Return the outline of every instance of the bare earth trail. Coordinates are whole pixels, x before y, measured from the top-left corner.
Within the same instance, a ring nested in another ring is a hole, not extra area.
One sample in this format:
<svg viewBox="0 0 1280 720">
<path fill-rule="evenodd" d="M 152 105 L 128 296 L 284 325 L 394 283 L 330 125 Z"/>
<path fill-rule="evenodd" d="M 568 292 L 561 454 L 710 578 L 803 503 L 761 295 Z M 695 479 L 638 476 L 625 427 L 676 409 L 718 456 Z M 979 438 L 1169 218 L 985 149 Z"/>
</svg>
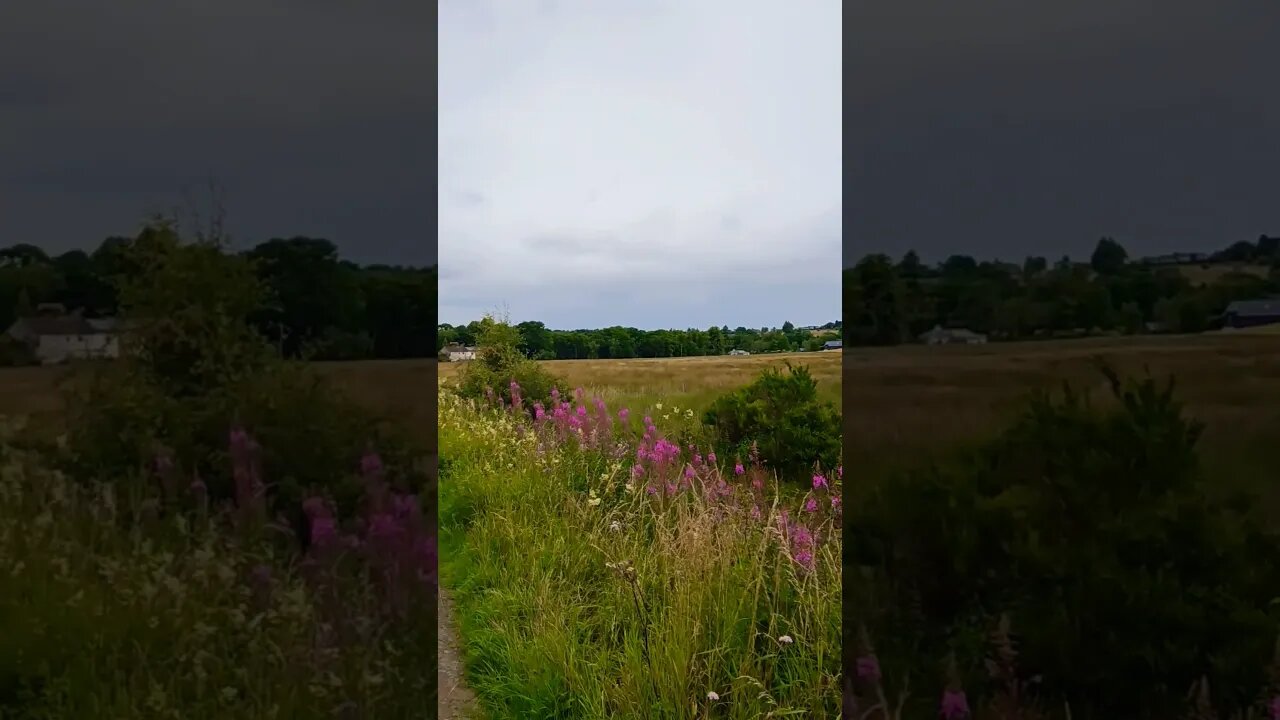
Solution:
<svg viewBox="0 0 1280 720">
<path fill-rule="evenodd" d="M 452 600 L 442 586 L 439 590 L 438 615 L 438 686 L 439 690 L 438 713 L 439 720 L 465 720 L 476 717 L 476 700 L 474 694 L 464 684 L 464 670 L 460 654 L 456 627 L 453 620 Z"/>
</svg>

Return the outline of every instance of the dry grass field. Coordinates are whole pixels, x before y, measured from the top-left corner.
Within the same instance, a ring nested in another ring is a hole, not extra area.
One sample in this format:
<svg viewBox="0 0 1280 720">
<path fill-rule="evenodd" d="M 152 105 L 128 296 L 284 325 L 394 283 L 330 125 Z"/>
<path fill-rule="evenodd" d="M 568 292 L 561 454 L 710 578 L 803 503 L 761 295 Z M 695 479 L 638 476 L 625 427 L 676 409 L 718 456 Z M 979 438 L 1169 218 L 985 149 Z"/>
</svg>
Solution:
<svg viewBox="0 0 1280 720">
<path fill-rule="evenodd" d="M 565 380 L 569 388 L 584 387 L 613 401 L 639 402 L 651 398 L 666 398 L 698 407 L 718 394 L 750 382 L 766 366 L 782 366 L 785 362 L 807 365 L 819 383 L 820 392 L 833 402 L 840 403 L 840 354 L 836 352 L 656 359 L 556 361 L 545 362 L 550 371 Z M 432 359 L 382 360 L 317 364 L 317 368 L 345 392 L 385 416 L 426 428 L 435 427 L 437 392 L 437 362 Z M 0 415 L 29 415 L 37 425 L 55 422 L 64 409 L 61 390 L 83 370 L 75 366 L 22 368 L 0 368 Z M 455 376 L 464 363 L 440 363 L 439 374 L 446 378 Z"/>
<path fill-rule="evenodd" d="M 766 367 L 783 367 L 785 363 L 807 366 L 818 383 L 820 394 L 839 405 L 841 395 L 841 355 L 837 351 L 735 356 L 607 360 L 569 360 L 547 361 L 542 364 L 572 388 L 581 387 L 610 401 L 666 398 L 701 408 L 717 395 L 749 383 Z M 440 375 L 446 379 L 456 376 L 465 363 L 441 363 Z"/>
<path fill-rule="evenodd" d="M 1204 335 L 1098 339 L 961 346 L 864 349 L 846 351 L 843 371 L 846 466 L 872 474 L 916 462 L 961 443 L 993 435 L 1005 426 L 1027 393 L 1034 389 L 1054 389 L 1068 380 L 1077 388 L 1094 390 L 1101 401 L 1107 385 L 1092 363 L 1100 357 L 1126 373 L 1150 372 L 1157 377 L 1176 376 L 1178 396 L 1185 401 L 1189 413 L 1207 424 L 1202 444 L 1203 456 L 1214 471 L 1251 483 L 1270 483 L 1274 467 L 1280 466 L 1280 334 L 1216 333 Z"/>
<path fill-rule="evenodd" d="M 1212 284 L 1226 275 L 1237 273 L 1248 274 L 1264 278 L 1268 276 L 1270 269 L 1267 265 L 1263 265 L 1244 263 L 1218 263 L 1206 265 L 1186 265 L 1178 266 L 1178 271 L 1194 285 L 1203 285 Z"/>
<path fill-rule="evenodd" d="M 424 429 L 423 435 L 434 439 L 436 433 L 425 431 L 434 427 L 436 419 L 436 361 L 432 359 L 373 361 L 317 364 L 318 370 L 333 381 L 338 388 L 386 417 Z M 55 427 L 64 409 L 64 390 L 87 370 L 85 365 L 42 367 L 0 368 L 0 416 L 28 416 L 35 428 Z"/>
</svg>

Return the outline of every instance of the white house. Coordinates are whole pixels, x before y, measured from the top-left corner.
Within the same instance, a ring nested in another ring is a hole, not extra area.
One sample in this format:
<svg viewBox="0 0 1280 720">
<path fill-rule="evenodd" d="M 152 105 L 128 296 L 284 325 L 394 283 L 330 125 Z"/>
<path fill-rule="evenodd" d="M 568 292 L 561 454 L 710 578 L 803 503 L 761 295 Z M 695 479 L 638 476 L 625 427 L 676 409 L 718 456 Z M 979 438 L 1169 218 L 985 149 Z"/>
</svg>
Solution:
<svg viewBox="0 0 1280 720">
<path fill-rule="evenodd" d="M 750 352 L 738 349 L 734 349 L 729 352 L 728 355 L 735 356 L 745 356 L 750 355 Z"/>
<path fill-rule="evenodd" d="M 453 362 L 474 360 L 476 357 L 477 348 L 473 346 L 464 346 L 454 343 L 450 343 L 443 348 L 441 353 L 447 361 Z"/>
<path fill-rule="evenodd" d="M 931 345 L 954 344 L 983 344 L 987 342 L 987 336 L 967 329 L 945 329 L 940 326 L 936 326 L 931 330 L 921 334 L 919 338 L 921 342 Z"/>
<path fill-rule="evenodd" d="M 18 319 L 7 331 L 8 335 L 25 344 L 42 364 L 54 364 L 76 359 L 119 357 L 119 342 L 114 321 L 108 319 L 98 320 L 87 320 L 78 314 L 67 314 L 59 308 L 41 307 L 41 314 Z"/>
</svg>

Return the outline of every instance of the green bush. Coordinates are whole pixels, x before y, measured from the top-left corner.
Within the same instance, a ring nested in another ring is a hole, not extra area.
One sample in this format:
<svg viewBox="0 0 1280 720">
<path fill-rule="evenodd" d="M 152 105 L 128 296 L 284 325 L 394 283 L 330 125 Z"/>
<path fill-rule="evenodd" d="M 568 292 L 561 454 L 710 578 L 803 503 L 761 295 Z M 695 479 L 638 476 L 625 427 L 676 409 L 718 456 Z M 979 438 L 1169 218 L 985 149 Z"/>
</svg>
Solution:
<svg viewBox="0 0 1280 720">
<path fill-rule="evenodd" d="M 704 415 L 704 422 L 711 427 L 721 447 L 734 450 L 745 455 L 750 445 L 755 443 L 760 459 L 784 477 L 805 477 L 816 463 L 827 469 L 839 465 L 841 454 L 841 424 L 839 412 L 832 403 L 819 399 L 816 383 L 806 366 L 792 367 L 788 362 L 786 374 L 775 368 L 768 368 L 751 384 L 717 398 Z"/>
<path fill-rule="evenodd" d="M 1210 678 L 1216 700 L 1243 707 L 1262 686 L 1278 621 L 1272 601 L 1280 587 L 1280 543 L 1234 503 L 1218 502 L 1207 491 L 1195 448 L 1202 428 L 1184 415 L 1170 382 L 1162 386 L 1151 379 L 1123 381 L 1105 369 L 1116 402 L 1098 406 L 1068 386 L 1060 397 L 1037 395 L 1005 434 L 945 464 L 903 474 L 884 483 L 850 511 L 851 563 L 872 572 L 880 598 L 860 597 L 855 602 L 874 611 L 882 656 L 896 655 L 902 668 L 953 650 L 968 655 L 973 681 L 980 684 L 982 626 L 998 613 L 1008 612 L 1020 636 L 1020 668 L 1029 676 L 1040 675 L 1044 693 L 1058 703 L 1069 701 L 1075 718 L 1172 717 L 1183 707 L 1187 688 L 1202 675 Z"/>
<path fill-rule="evenodd" d="M 351 504 L 357 492 L 356 478 L 362 453 L 372 444 L 383 456 L 394 483 L 416 491 L 425 478 L 409 468 L 422 449 L 335 389 L 304 364 L 282 360 L 247 321 L 263 301 L 260 284 L 245 258 L 219 252 L 211 244 L 182 244 L 169 225 L 149 227 L 129 250 L 138 271 L 120 281 L 125 313 L 139 324 L 126 338 L 120 361 L 98 366 L 85 384 L 74 388 L 70 406 L 66 459 L 74 478 L 135 477 L 162 452 L 169 454 L 187 483 L 197 474 L 206 484 L 212 499 L 231 498 L 232 486 L 227 451 L 231 426 L 243 426 L 261 445 L 263 478 L 276 511 L 295 516 L 303 491 L 324 490 L 337 496 L 341 508 Z"/>
<path fill-rule="evenodd" d="M 0 367 L 8 367 L 29 366 L 39 364 L 38 359 L 27 345 L 6 334 L 1 334 L 0 339 Z"/>
<path fill-rule="evenodd" d="M 563 386 L 563 382 L 537 362 L 525 356 L 518 348 L 519 331 L 506 322 L 487 315 L 481 322 L 477 337 L 478 348 L 476 360 L 469 362 L 462 372 L 457 390 L 462 396 L 474 399 L 484 398 L 491 390 L 509 404 L 511 400 L 510 386 L 513 381 L 517 383 L 526 405 L 536 402 L 548 402 L 553 388 Z"/>
</svg>

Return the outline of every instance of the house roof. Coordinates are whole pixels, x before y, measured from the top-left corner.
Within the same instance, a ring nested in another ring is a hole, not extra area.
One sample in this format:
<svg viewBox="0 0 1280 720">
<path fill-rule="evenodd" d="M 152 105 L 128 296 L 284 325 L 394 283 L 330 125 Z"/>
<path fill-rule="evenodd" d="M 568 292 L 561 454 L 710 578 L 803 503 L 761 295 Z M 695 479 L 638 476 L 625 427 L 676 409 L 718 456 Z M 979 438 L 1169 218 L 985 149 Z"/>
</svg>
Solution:
<svg viewBox="0 0 1280 720">
<path fill-rule="evenodd" d="M 920 334 L 920 337 L 936 337 L 941 336 L 961 338 L 972 338 L 983 337 L 983 335 L 964 328 L 943 328 L 939 326 Z"/>
<path fill-rule="evenodd" d="M 1237 301 L 1230 303 L 1226 309 L 1225 314 L 1241 316 L 1280 316 L 1280 300 L 1254 300 L 1250 301 Z"/>
<path fill-rule="evenodd" d="M 38 336 L 67 335 L 81 335 L 94 334 L 98 332 L 88 321 L 78 315 L 60 315 L 58 316 L 38 316 L 22 318 L 17 321 L 25 326 L 26 330 Z"/>
</svg>

